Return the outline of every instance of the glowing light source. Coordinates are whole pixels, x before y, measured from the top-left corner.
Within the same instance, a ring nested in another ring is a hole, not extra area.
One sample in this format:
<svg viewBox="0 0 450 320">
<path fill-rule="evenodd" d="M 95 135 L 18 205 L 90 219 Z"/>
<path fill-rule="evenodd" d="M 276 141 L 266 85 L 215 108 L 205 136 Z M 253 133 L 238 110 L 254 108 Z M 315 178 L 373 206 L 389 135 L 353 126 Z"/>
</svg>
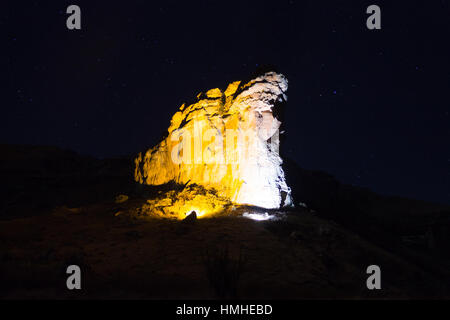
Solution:
<svg viewBox="0 0 450 320">
<path fill-rule="evenodd" d="M 193 184 L 186 187 L 181 191 L 172 190 L 161 194 L 157 199 L 150 199 L 141 207 L 142 211 L 145 215 L 164 218 L 172 218 L 181 220 L 185 218 L 194 211 L 196 212 L 197 218 L 204 218 L 218 213 L 229 207 L 231 203 L 228 199 L 218 196 L 214 191 L 198 185 Z"/>
<path fill-rule="evenodd" d="M 264 214 L 258 213 L 249 213 L 245 212 L 244 214 L 243 212 L 243 217 L 245 217 L 253 220 L 260 221 L 270 220 L 275 218 L 275 216 L 273 215 L 269 215 L 266 211 Z"/>
<path fill-rule="evenodd" d="M 186 217 L 193 213 L 194 211 L 196 214 L 197 218 L 201 217 L 205 215 L 205 212 L 203 211 L 198 210 L 200 209 L 193 209 L 191 210 L 186 213 Z"/>
</svg>

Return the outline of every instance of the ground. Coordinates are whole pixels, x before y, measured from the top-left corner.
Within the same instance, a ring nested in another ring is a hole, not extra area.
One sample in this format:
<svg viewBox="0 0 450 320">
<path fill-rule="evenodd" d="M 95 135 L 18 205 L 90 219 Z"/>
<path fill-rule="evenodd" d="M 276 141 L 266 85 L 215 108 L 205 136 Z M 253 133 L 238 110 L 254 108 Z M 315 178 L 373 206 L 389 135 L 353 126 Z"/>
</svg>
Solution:
<svg viewBox="0 0 450 320">
<path fill-rule="evenodd" d="M 295 299 L 300 298 L 429 298 L 439 293 L 439 279 L 399 258 L 365 241 L 358 236 L 316 216 L 307 209 L 288 212 L 278 221 L 258 221 L 236 216 L 200 219 L 188 224 L 182 221 L 149 218 L 143 219 L 124 214 L 115 216 L 116 210 L 139 206 L 142 201 L 130 199 L 129 203 L 117 205 L 113 201 L 74 209 L 59 207 L 45 215 L 10 220 L 0 222 L 1 246 L 1 294 L 3 298 L 128 298 L 172 299 L 229 298 Z M 82 271 L 82 291 L 67 291 L 65 268 L 71 264 L 78 264 Z M 382 291 L 369 291 L 366 286 L 366 267 L 372 264 L 380 265 L 382 272 Z"/>
</svg>

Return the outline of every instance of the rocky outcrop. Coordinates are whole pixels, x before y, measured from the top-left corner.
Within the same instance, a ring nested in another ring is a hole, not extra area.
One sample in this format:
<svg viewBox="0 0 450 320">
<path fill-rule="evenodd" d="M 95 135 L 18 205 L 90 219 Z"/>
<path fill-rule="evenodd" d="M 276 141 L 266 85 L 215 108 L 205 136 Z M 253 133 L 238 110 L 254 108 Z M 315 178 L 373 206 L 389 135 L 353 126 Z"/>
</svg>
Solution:
<svg viewBox="0 0 450 320">
<path fill-rule="evenodd" d="M 287 79 L 282 75 L 271 71 L 246 83 L 238 81 L 232 83 L 224 90 L 212 89 L 197 96 L 197 101 L 190 105 L 183 104 L 173 116 L 168 131 L 167 137 L 153 148 L 139 154 L 135 160 L 135 180 L 141 184 L 160 185 L 172 181 L 182 184 L 194 183 L 217 191 L 217 195 L 238 204 L 252 205 L 267 208 L 277 208 L 292 205 L 291 190 L 287 185 L 282 167 L 282 160 L 278 154 L 280 119 L 277 119 L 277 110 L 287 99 L 286 93 L 288 86 Z"/>
<path fill-rule="evenodd" d="M 196 184 L 190 184 L 182 190 L 171 190 L 164 192 L 160 191 L 158 195 L 147 200 L 145 204 L 140 209 L 140 213 L 145 216 L 148 216 L 164 218 L 170 218 L 182 220 L 194 212 L 196 213 L 196 217 L 201 218 L 206 217 L 227 211 L 232 208 L 232 203 L 227 199 L 218 195 L 214 190 L 205 188 Z"/>
</svg>

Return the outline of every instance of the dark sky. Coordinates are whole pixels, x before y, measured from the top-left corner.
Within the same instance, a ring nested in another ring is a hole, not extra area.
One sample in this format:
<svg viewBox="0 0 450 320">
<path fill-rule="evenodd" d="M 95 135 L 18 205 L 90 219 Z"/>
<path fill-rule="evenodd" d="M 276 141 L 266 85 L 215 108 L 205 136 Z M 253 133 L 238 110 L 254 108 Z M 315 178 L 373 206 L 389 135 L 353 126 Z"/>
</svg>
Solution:
<svg viewBox="0 0 450 320">
<path fill-rule="evenodd" d="M 154 145 L 168 126 L 171 116 L 184 101 L 190 100 L 199 92 L 248 77 L 259 65 L 272 64 L 289 79 L 289 99 L 284 122 L 287 138 L 282 150 L 304 168 L 328 171 L 343 182 L 368 187 L 378 192 L 450 203 L 450 6 L 449 1 L 356 1 L 284 0 L 268 2 L 161 1 L 129 1 L 10 1 L 0 12 L 0 26 L 7 36 L 2 40 L 1 66 L 6 78 L 1 105 L 1 142 L 54 145 L 101 157 L 130 154 Z M 69 31 L 66 27 L 66 7 L 71 4 L 80 5 L 82 13 L 82 30 Z M 371 3 L 381 6 L 382 30 L 366 29 L 366 9 Z"/>
</svg>

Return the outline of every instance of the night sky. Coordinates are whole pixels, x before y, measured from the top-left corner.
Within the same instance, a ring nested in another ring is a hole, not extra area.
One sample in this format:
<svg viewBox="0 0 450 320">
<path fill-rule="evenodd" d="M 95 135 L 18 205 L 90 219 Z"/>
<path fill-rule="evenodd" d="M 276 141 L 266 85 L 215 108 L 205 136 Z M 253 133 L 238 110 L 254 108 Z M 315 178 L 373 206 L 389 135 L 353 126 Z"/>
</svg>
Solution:
<svg viewBox="0 0 450 320">
<path fill-rule="evenodd" d="M 2 40 L 1 67 L 6 76 L 1 105 L 1 142 L 60 146 L 84 154 L 103 157 L 131 154 L 153 146 L 167 129 L 171 116 L 184 101 L 190 101 L 199 92 L 248 77 L 261 65 L 273 65 L 289 79 L 288 102 L 284 122 L 286 138 L 282 151 L 304 168 L 324 170 L 346 183 L 367 187 L 377 192 L 450 203 L 450 1 L 309 1 L 291 0 L 246 2 L 130 1 L 12 1 L 0 10 L 0 26 L 7 37 Z M 80 5 L 82 14 L 82 30 L 66 29 L 66 8 L 71 4 Z M 381 6 L 381 30 L 368 30 L 366 9 L 371 3 Z"/>
</svg>

